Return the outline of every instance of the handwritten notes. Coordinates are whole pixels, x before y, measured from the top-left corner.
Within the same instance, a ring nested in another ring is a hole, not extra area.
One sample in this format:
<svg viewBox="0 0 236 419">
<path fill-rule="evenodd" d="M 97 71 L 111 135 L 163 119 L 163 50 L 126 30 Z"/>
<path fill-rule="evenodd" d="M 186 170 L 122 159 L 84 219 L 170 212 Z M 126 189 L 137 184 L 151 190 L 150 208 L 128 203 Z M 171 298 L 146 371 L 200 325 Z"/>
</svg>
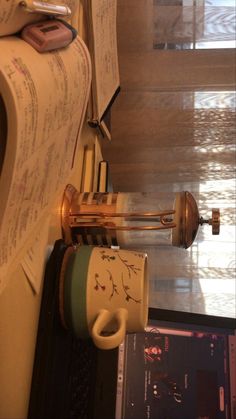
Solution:
<svg viewBox="0 0 236 419">
<path fill-rule="evenodd" d="M 12 263 L 16 260 L 25 241 L 32 233 L 43 216 L 49 212 L 54 199 L 63 190 L 72 168 L 75 149 L 80 133 L 85 114 L 88 99 L 91 77 L 90 59 L 86 46 L 79 37 L 67 48 L 50 53 L 40 54 L 22 40 L 13 36 L 0 39 L 0 93 L 5 107 L 8 120 L 8 127 L 5 156 L 0 181 L 1 200 L 0 205 L 0 292 L 7 282 L 7 275 Z"/>
<path fill-rule="evenodd" d="M 34 292 L 34 293 L 38 294 L 40 291 L 42 283 L 43 274 L 45 267 L 47 257 L 48 249 L 47 243 L 48 241 L 48 234 L 50 221 L 50 217 L 47 217 L 39 228 L 37 232 L 34 236 L 33 242 L 28 248 L 21 262 L 21 265 L 30 284 Z"/>
<path fill-rule="evenodd" d="M 108 106 L 113 96 L 120 84 L 117 47 L 117 31 L 116 26 L 117 4 L 117 0 L 88 0 L 88 12 L 89 17 L 88 26 L 88 40 L 93 66 L 92 94 L 93 108 L 93 119 L 100 120 L 104 112 Z"/>
</svg>

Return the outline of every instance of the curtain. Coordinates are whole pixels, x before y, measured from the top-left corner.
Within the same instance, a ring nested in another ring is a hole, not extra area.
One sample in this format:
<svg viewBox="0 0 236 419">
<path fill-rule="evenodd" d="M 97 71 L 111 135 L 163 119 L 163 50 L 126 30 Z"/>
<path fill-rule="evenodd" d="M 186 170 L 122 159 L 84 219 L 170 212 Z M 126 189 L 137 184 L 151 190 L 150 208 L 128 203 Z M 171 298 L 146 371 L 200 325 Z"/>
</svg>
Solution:
<svg viewBox="0 0 236 419">
<path fill-rule="evenodd" d="M 232 42 L 235 38 L 235 2 L 230 0 L 180 0 L 118 0 L 118 44 L 122 92 L 114 103 L 111 116 L 112 138 L 111 145 L 105 147 L 105 155 L 109 159 L 114 190 L 122 191 L 171 192 L 187 190 L 192 193 L 198 204 L 200 215 L 210 218 L 212 208 L 219 208 L 221 213 L 220 236 L 212 236 L 210 226 L 201 226 L 194 244 L 187 250 L 169 246 L 146 248 L 149 258 L 150 294 L 150 306 L 223 316 L 236 317 L 235 252 L 235 204 L 236 200 L 235 163 L 236 114 L 235 109 L 235 47 Z"/>
</svg>

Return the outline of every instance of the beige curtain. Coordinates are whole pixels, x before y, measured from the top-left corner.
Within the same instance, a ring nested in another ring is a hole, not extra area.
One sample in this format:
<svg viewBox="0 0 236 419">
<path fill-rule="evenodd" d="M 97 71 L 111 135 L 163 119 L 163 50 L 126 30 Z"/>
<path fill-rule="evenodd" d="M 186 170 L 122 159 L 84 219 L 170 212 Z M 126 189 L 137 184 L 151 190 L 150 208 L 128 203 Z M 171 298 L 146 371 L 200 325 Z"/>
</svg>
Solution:
<svg viewBox="0 0 236 419">
<path fill-rule="evenodd" d="M 177 0 L 124 0 L 118 2 L 118 39 L 121 82 L 121 93 L 114 104 L 112 112 L 112 143 L 105 146 L 105 155 L 111 163 L 111 172 L 114 189 L 122 191 L 190 191 L 197 200 L 201 216 L 209 215 L 212 207 L 221 208 L 221 236 L 212 236 L 209 226 L 200 227 L 197 239 L 192 247 L 187 250 L 170 247 L 148 248 L 151 286 L 150 287 L 150 306 L 235 317 L 235 189 L 235 146 L 236 130 L 235 97 L 235 49 L 232 49 L 232 37 L 235 33 L 232 16 L 236 12 L 230 0 L 226 0 L 223 7 L 220 0 L 210 1 L 181 2 Z M 222 40 L 231 42 L 222 48 Z M 202 48 L 199 42 L 205 42 Z"/>
</svg>

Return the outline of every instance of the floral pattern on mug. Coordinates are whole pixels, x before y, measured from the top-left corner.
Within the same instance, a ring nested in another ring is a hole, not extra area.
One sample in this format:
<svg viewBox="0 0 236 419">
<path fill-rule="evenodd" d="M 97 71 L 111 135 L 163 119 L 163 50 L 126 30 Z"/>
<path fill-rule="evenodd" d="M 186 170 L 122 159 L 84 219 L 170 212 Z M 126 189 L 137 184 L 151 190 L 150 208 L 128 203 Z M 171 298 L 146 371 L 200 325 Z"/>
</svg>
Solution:
<svg viewBox="0 0 236 419">
<path fill-rule="evenodd" d="M 121 291 L 124 293 L 124 298 L 127 302 L 132 301 L 136 303 L 141 303 L 142 299 L 135 299 L 129 286 L 125 281 L 123 273 L 121 269 L 121 278 L 114 278 L 114 277 L 109 269 L 106 269 L 108 276 L 101 281 L 98 275 L 100 274 L 96 273 L 94 278 L 95 282 L 94 289 L 97 291 L 101 290 L 104 291 L 107 289 L 106 284 L 109 279 L 111 286 L 111 291 L 109 297 L 110 301 L 116 294 L 120 295 Z M 127 259 L 123 258 L 118 250 L 114 250 L 114 255 L 111 255 L 106 252 L 106 250 L 100 250 L 101 256 L 103 261 L 109 264 L 115 261 L 119 260 L 122 264 L 122 269 L 127 270 L 128 274 L 128 278 L 132 278 L 132 275 L 136 275 L 141 269 L 134 264 L 129 262 Z M 144 255 L 140 253 L 133 253 L 133 255 L 140 258 L 144 258 Z"/>
<path fill-rule="evenodd" d="M 95 275 L 95 284 L 94 289 L 97 290 L 102 289 L 104 291 L 106 288 L 106 286 L 101 284 L 98 278 L 99 278 L 99 274 L 97 272 Z"/>
<path fill-rule="evenodd" d="M 132 264 L 129 264 L 127 259 L 122 258 L 120 255 L 119 250 L 114 250 L 114 252 L 127 269 L 128 271 L 129 277 L 131 277 L 131 274 L 132 272 L 137 275 L 137 271 L 140 271 L 140 268 L 134 266 L 136 265 Z M 102 255 L 102 259 L 105 260 L 109 261 L 116 260 L 116 256 L 113 256 L 107 255 L 105 250 L 103 250 L 100 252 Z M 144 257 L 143 254 L 137 253 L 133 253 L 133 255 L 143 258 Z"/>
</svg>

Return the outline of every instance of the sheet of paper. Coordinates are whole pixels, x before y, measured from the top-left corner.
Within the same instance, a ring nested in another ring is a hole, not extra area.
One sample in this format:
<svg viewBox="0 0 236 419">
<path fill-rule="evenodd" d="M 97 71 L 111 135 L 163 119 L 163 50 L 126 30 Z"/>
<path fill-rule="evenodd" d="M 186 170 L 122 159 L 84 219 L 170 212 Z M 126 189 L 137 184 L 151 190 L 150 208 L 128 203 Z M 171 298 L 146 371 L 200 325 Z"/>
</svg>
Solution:
<svg viewBox="0 0 236 419">
<path fill-rule="evenodd" d="M 46 262 L 48 255 L 48 245 L 47 247 L 50 220 L 49 216 L 42 224 L 39 228 L 37 233 L 34 238 L 32 245 L 28 248 L 21 262 L 21 265 L 30 284 L 34 292 L 37 294 L 39 293 L 41 288 L 45 267 Z"/>
<path fill-rule="evenodd" d="M 21 39 L 12 36 L 0 39 L 0 92 L 5 105 L 8 122 L 8 126 L 5 157 L 0 180 L 0 191 L 1 195 L 0 208 L 0 292 L 6 284 L 10 267 L 18 261 L 25 242 L 29 236 L 33 234 L 38 223 L 50 210 L 52 204 L 57 194 L 63 191 L 72 170 L 75 148 L 78 141 L 86 109 L 90 87 L 91 71 L 89 53 L 83 41 L 77 37 L 73 43 L 68 47 L 58 51 L 40 54 Z"/>
<path fill-rule="evenodd" d="M 94 75 L 92 83 L 92 102 L 93 112 L 98 113 L 94 117 L 99 120 L 108 106 L 113 96 L 120 84 L 118 61 L 117 42 L 117 29 L 116 25 L 117 7 L 117 0 L 88 0 L 88 41 L 93 65 Z"/>
</svg>

